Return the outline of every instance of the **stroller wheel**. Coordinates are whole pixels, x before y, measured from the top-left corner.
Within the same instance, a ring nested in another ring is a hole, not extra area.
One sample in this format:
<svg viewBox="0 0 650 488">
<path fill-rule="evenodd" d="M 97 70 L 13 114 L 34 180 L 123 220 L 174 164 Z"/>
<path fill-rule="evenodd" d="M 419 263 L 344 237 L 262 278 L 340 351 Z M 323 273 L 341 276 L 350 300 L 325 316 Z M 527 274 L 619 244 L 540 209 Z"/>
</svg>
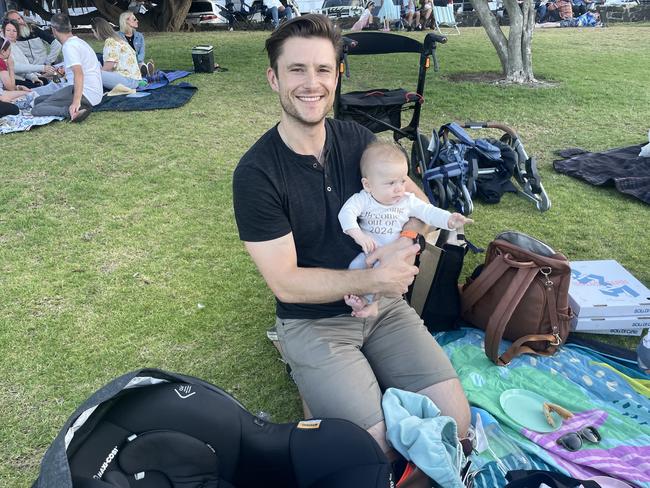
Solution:
<svg viewBox="0 0 650 488">
<path fill-rule="evenodd" d="M 431 204 L 439 208 L 444 209 L 448 208 L 448 201 L 447 193 L 445 187 L 440 179 L 430 179 L 424 182 L 426 192 Z"/>
<path fill-rule="evenodd" d="M 410 171 L 411 175 L 414 179 L 421 179 L 429 164 L 432 154 L 428 149 L 430 142 L 429 138 L 422 134 L 418 134 L 419 141 L 422 149 L 422 154 L 418 147 L 418 142 L 414 140 L 411 151 Z"/>
<path fill-rule="evenodd" d="M 511 135 L 507 133 L 504 133 L 500 138 L 499 140 L 504 143 L 514 148 L 513 145 L 513 139 Z"/>
</svg>

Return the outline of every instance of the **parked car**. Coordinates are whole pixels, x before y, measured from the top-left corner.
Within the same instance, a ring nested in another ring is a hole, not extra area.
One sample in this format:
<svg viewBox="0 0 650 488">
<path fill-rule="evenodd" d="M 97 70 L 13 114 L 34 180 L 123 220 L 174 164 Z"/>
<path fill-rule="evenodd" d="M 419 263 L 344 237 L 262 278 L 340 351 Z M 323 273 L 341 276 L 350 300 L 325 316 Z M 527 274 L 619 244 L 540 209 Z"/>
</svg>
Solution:
<svg viewBox="0 0 650 488">
<path fill-rule="evenodd" d="M 223 14 L 222 9 L 225 9 L 226 0 L 193 0 L 186 18 L 186 22 L 191 25 L 197 26 L 198 25 L 228 25 L 228 19 Z"/>
<path fill-rule="evenodd" d="M 332 19 L 348 18 L 353 17 L 359 17 L 364 9 L 364 2 L 361 0 L 325 0 L 321 8 L 318 13 L 325 15 Z"/>
</svg>

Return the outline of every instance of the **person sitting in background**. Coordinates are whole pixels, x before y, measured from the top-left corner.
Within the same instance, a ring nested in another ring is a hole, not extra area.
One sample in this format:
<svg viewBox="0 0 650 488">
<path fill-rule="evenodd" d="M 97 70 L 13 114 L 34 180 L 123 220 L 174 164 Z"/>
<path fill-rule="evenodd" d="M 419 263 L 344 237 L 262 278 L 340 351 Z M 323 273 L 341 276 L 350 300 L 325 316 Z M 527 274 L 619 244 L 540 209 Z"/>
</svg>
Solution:
<svg viewBox="0 0 650 488">
<path fill-rule="evenodd" d="M 407 31 L 411 31 L 419 22 L 419 12 L 416 12 L 415 0 L 402 0 L 402 16 L 404 20 L 405 27 Z"/>
<path fill-rule="evenodd" d="M 100 17 L 96 17 L 92 19 L 91 26 L 94 35 L 99 41 L 104 41 L 103 54 L 103 64 L 101 72 L 102 83 L 104 87 L 110 90 L 119 84 L 134 89 L 138 87 L 142 81 L 141 72 L 139 68 L 135 52 L 126 41 L 115 32 L 110 24 L 104 19 Z"/>
<path fill-rule="evenodd" d="M 263 0 L 263 4 L 267 7 L 267 11 L 270 12 L 274 29 L 278 27 L 279 21 L 280 16 L 285 17 L 289 21 L 293 16 L 293 12 L 291 7 L 286 7 L 282 4 L 280 0 Z"/>
<path fill-rule="evenodd" d="M 2 34 L 5 39 L 9 40 L 12 44 L 11 56 L 14 64 L 14 74 L 16 83 L 31 88 L 43 85 L 45 81 L 45 75 L 52 75 L 57 71 L 52 66 L 47 64 L 37 65 L 31 64 L 17 44 L 18 34 L 20 27 L 16 20 L 5 19 L 2 24 Z"/>
<path fill-rule="evenodd" d="M 540 23 L 549 22 L 557 22 L 574 18 L 573 17 L 573 7 L 570 0 L 552 0 L 554 1 L 543 2 L 538 6 L 537 11 Z"/>
<path fill-rule="evenodd" d="M 11 102 L 23 96 L 30 90 L 22 86 L 18 89 L 13 82 L 13 62 L 11 58 L 11 42 L 0 37 L 0 118 L 9 115 L 19 115 L 19 108 Z"/>
<path fill-rule="evenodd" d="M 67 84 L 51 84 L 34 90 L 38 96 L 34 101 L 32 116 L 57 116 L 67 118 L 74 122 L 79 122 L 83 120 L 90 114 L 92 107 L 100 103 L 102 99 L 102 89 L 101 66 L 93 49 L 84 41 L 73 35 L 69 17 L 65 14 L 55 14 L 50 20 L 53 33 L 62 46 Z"/>
<path fill-rule="evenodd" d="M 374 2 L 371 0 L 366 4 L 366 6 L 364 10 L 356 23 L 352 26 L 351 31 L 360 31 L 368 27 L 372 23 L 373 19 L 372 14 L 372 10 L 375 6 Z"/>
<path fill-rule="evenodd" d="M 432 0 L 422 0 L 421 8 L 416 14 L 416 30 L 422 30 L 426 28 L 431 18 L 433 9 L 433 5 Z"/>
<path fill-rule="evenodd" d="M 598 12 L 593 12 L 589 11 L 579 16 L 557 22 L 548 22 L 536 24 L 535 27 L 543 28 L 580 27 L 602 27 L 602 23 Z"/>
<path fill-rule="evenodd" d="M 10 10 L 6 13 L 5 18 L 16 21 L 19 25 L 19 36 L 17 41 L 17 45 L 31 64 L 40 65 L 51 65 L 55 64 L 61 52 L 61 45 L 52 34 L 51 31 L 42 29 L 35 25 L 26 22 L 23 16 L 17 10 Z"/>
<path fill-rule="evenodd" d="M 145 52 L 145 44 L 144 37 L 141 33 L 137 31 L 139 24 L 138 20 L 134 13 L 130 11 L 126 11 L 121 14 L 119 18 L 119 22 L 120 30 L 118 35 L 124 39 L 131 47 L 135 51 L 137 62 L 140 68 L 141 74 L 144 77 L 148 75 L 153 76 L 155 70 L 152 61 L 148 64 L 144 64 Z"/>
</svg>

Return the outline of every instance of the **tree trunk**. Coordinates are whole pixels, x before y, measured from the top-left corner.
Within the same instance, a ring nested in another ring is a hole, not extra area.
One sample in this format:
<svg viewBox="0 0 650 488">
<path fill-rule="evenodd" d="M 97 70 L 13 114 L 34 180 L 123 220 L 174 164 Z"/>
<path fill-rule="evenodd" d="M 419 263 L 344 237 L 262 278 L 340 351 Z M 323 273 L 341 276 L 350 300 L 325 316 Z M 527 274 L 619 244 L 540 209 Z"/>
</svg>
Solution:
<svg viewBox="0 0 650 488">
<path fill-rule="evenodd" d="M 532 0 L 523 0 L 521 7 L 516 0 L 504 0 L 504 5 L 508 13 L 510 27 L 507 39 L 501 28 L 495 15 L 490 11 L 487 0 L 470 0 L 489 38 L 497 52 L 506 82 L 513 83 L 528 83 L 535 82 L 532 65 L 532 52 L 531 48 L 534 24 L 535 12 Z"/>
<path fill-rule="evenodd" d="M 100 15 L 110 22 L 116 25 L 119 25 L 119 17 L 123 10 L 118 6 L 114 5 L 114 3 L 107 0 L 94 0 L 93 3 Z"/>
<path fill-rule="evenodd" d="M 167 31 L 178 32 L 183 25 L 192 2 L 192 0 L 168 0 L 163 3 L 163 14 L 162 16 L 164 24 L 161 29 Z"/>
</svg>

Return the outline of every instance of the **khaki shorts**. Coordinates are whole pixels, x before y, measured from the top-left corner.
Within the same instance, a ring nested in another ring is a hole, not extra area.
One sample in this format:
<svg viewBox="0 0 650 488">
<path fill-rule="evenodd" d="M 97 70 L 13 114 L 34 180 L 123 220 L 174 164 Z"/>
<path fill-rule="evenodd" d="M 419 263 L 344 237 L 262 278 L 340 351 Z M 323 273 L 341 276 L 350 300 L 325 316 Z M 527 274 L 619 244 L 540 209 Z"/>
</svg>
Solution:
<svg viewBox="0 0 650 488">
<path fill-rule="evenodd" d="M 444 352 L 433 338 L 415 311 L 402 299 L 380 298 L 378 317 L 363 319 L 345 315 L 322 319 L 277 319 L 276 327 L 283 354 L 292 369 L 292 375 L 313 417 L 347 419 L 366 429 L 384 420 L 381 404 L 382 391 L 389 387 L 416 392 L 440 382 L 458 377 Z"/>
</svg>

